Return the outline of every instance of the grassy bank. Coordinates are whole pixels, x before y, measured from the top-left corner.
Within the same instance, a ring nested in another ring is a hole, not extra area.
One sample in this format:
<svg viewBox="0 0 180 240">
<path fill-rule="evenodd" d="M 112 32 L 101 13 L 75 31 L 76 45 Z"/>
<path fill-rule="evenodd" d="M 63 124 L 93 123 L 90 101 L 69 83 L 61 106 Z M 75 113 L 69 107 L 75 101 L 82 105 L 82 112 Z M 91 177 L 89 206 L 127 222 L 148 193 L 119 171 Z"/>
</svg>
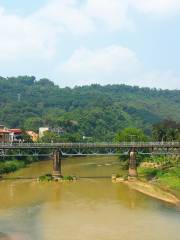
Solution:
<svg viewBox="0 0 180 240">
<path fill-rule="evenodd" d="M 16 171 L 17 170 L 26 166 L 25 162 L 24 161 L 16 160 L 11 160 L 9 161 L 10 160 L 6 161 L 0 162 L 0 174 L 5 174 Z"/>
<path fill-rule="evenodd" d="M 152 181 L 156 184 L 168 190 L 172 190 L 172 191 L 177 193 L 178 196 L 180 196 L 180 159 L 167 157 L 154 157 L 150 159 L 146 159 L 143 163 L 142 162 L 138 168 L 139 178 L 145 180 Z"/>
<path fill-rule="evenodd" d="M 22 157 L 24 158 L 12 159 L 14 158 L 6 159 L 1 159 L 0 164 L 0 175 L 9 173 L 14 172 L 20 169 L 25 167 L 29 164 L 33 162 L 36 162 L 38 159 L 34 157 Z"/>
</svg>

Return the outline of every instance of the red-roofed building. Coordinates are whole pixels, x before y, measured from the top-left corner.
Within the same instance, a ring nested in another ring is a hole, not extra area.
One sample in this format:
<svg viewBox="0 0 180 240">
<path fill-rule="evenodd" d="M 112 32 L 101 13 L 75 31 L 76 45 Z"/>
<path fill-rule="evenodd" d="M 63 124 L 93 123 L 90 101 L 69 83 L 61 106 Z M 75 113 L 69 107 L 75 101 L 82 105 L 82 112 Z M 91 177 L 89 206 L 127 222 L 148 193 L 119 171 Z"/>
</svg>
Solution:
<svg viewBox="0 0 180 240">
<path fill-rule="evenodd" d="M 23 135 L 23 133 L 21 129 L 11 129 L 7 130 L 10 131 L 13 136 L 13 140 L 11 141 L 15 142 L 18 142 L 23 141 L 22 133 Z"/>
<path fill-rule="evenodd" d="M 0 128 L 0 142 L 19 142 L 23 141 L 22 133 L 23 135 L 23 133 L 21 129 L 6 129 L 5 127 L 3 128 L 4 127 Z"/>
<path fill-rule="evenodd" d="M 12 142 L 13 140 L 13 133 L 11 131 L 4 129 L 0 129 L 0 142 Z"/>
</svg>

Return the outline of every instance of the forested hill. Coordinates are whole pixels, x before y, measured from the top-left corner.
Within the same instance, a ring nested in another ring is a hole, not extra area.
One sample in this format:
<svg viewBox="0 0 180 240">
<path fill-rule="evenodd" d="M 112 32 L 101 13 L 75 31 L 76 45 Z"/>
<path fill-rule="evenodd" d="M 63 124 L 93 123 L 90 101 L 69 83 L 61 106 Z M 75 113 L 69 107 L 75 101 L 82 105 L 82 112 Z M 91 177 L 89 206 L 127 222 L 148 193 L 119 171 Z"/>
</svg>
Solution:
<svg viewBox="0 0 180 240">
<path fill-rule="evenodd" d="M 33 77 L 22 76 L 15 78 L 0 78 L 0 124 L 4 124 L 9 127 L 19 127 L 27 129 L 37 130 L 40 126 L 63 127 L 66 132 L 93 137 L 97 140 L 112 140 L 116 131 L 128 126 L 133 126 L 143 128 L 146 133 L 150 133 L 152 125 L 164 119 L 180 120 L 180 90 L 173 91 L 134 87 L 123 85 L 109 85 L 105 86 L 95 85 L 71 88 L 61 88 L 57 86 L 52 82 L 47 79 L 42 79 L 38 81 Z"/>
</svg>

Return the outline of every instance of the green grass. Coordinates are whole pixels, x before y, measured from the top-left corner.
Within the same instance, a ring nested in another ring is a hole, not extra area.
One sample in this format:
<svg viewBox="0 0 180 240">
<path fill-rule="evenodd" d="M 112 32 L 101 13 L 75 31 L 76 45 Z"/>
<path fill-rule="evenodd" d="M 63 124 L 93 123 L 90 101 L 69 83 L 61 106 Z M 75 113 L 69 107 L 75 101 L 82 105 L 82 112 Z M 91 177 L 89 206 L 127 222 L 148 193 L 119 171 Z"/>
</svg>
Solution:
<svg viewBox="0 0 180 240">
<path fill-rule="evenodd" d="M 161 174 L 161 170 L 156 168 L 151 168 L 139 167 L 138 169 L 138 173 L 140 177 L 147 179 L 145 180 L 150 180 L 156 177 Z"/>
<path fill-rule="evenodd" d="M 158 181 L 164 185 L 166 185 L 171 188 L 175 190 L 180 190 L 180 167 L 172 167 L 172 168 L 167 171 L 168 172 L 162 173 L 161 174 L 159 177 Z"/>
<path fill-rule="evenodd" d="M 139 177 L 144 179 L 149 180 L 156 179 L 157 183 L 158 183 L 163 186 L 165 186 L 171 189 L 180 191 L 180 167 L 176 166 L 168 168 L 164 169 L 150 168 L 145 168 L 139 167 L 138 171 L 139 175 Z"/>
<path fill-rule="evenodd" d="M 26 164 L 24 161 L 20 160 L 11 160 L 0 162 L 0 174 L 5 174 L 16 171 L 19 169 L 23 168 L 27 165 Z"/>
<path fill-rule="evenodd" d="M 17 171 L 18 170 L 27 166 L 27 165 L 32 163 L 35 162 L 39 161 L 40 160 L 36 157 L 35 157 L 27 156 L 29 157 L 25 157 L 16 159 L 12 158 L 13 157 L 2 159 L 1 157 L 0 162 L 0 174 L 5 174 Z"/>
<path fill-rule="evenodd" d="M 49 182 L 53 180 L 53 178 L 51 174 L 45 174 L 47 175 L 40 176 L 38 179 L 39 181 L 44 182 Z"/>
<path fill-rule="evenodd" d="M 71 176 L 63 176 L 62 180 L 66 180 L 71 181 L 73 180 L 73 177 Z"/>
</svg>

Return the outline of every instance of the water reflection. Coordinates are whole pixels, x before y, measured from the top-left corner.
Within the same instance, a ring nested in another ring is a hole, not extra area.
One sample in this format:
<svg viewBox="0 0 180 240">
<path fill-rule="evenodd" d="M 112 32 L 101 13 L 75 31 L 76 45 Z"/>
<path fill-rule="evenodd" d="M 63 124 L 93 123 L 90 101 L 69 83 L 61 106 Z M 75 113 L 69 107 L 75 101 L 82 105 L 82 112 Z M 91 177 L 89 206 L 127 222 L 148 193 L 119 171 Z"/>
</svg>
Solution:
<svg viewBox="0 0 180 240">
<path fill-rule="evenodd" d="M 30 236 L 25 235 L 27 234 L 19 233 L 15 233 L 11 235 L 7 235 L 7 234 L 0 233 L 0 240 L 30 240 Z"/>
<path fill-rule="evenodd" d="M 143 240 L 152 240 L 156 239 L 161 240 L 168 240 L 171 238 L 175 240 L 179 240 L 180 232 L 179 224 L 180 218 L 180 213 L 161 202 L 157 201 L 135 191 L 122 184 L 114 184 L 108 179 L 85 178 L 73 183 L 40 183 L 34 180 L 9 180 L 0 182 L 0 231 L 7 234 L 0 234 L 0 240 L 5 239 L 10 240 L 14 239 L 23 240 L 84 240 L 116 240 L 123 239 L 130 240 L 134 239 Z M 66 174 L 75 174 L 79 176 L 110 176 L 111 173 L 119 171 L 118 160 L 112 158 L 112 164 L 109 163 L 109 159 L 76 158 L 63 161 L 63 172 Z M 51 172 L 51 162 L 41 162 L 31 166 L 14 174 L 9 175 L 9 177 L 25 176 L 32 177 L 46 173 Z M 108 164 L 105 163 L 108 159 Z"/>
</svg>

